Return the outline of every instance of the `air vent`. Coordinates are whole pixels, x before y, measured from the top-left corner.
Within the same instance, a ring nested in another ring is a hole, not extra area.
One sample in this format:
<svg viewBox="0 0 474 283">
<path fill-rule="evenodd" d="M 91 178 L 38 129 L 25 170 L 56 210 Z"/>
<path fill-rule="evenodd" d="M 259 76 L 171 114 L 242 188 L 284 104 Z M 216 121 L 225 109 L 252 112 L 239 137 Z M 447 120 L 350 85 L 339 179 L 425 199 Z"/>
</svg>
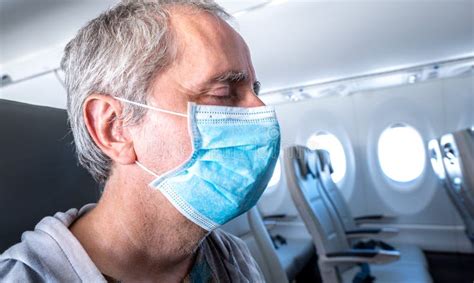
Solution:
<svg viewBox="0 0 474 283">
<path fill-rule="evenodd" d="M 1 77 L 0 87 L 3 87 L 13 82 L 11 78 L 8 74 L 3 74 Z"/>
</svg>

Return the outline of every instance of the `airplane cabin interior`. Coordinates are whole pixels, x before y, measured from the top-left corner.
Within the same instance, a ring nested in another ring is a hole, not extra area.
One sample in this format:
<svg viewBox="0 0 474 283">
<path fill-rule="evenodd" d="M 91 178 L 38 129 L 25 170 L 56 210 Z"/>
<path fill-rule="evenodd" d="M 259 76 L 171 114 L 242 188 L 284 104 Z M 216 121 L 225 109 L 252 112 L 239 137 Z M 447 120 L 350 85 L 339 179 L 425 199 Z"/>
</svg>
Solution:
<svg viewBox="0 0 474 283">
<path fill-rule="evenodd" d="M 265 104 L 275 107 L 281 132 L 280 153 L 270 180 L 256 206 L 222 226 L 223 230 L 244 240 L 267 282 L 379 282 L 383 283 L 414 282 L 474 282 L 474 0 L 449 1 L 289 1 L 275 0 L 217 1 L 232 17 L 231 24 L 248 44 L 257 76 L 262 85 L 259 97 Z M 68 119 L 64 74 L 60 66 L 64 46 L 85 23 L 118 2 L 114 0 L 89 1 L 29 0 L 0 0 L 0 208 L 0 254 L 19 241 L 23 232 L 33 229 L 43 217 L 98 201 L 104 190 L 78 162 Z"/>
</svg>

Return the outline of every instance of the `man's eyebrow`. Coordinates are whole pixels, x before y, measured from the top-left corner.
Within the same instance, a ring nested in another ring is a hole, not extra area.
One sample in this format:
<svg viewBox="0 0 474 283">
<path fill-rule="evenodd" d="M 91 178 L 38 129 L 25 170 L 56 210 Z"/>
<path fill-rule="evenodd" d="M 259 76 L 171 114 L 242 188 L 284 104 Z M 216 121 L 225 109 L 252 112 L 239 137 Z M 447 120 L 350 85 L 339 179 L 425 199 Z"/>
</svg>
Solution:
<svg viewBox="0 0 474 283">
<path fill-rule="evenodd" d="M 248 80 L 249 76 L 246 71 L 229 71 L 214 78 L 213 81 L 217 82 L 236 83 L 237 83 Z"/>
</svg>

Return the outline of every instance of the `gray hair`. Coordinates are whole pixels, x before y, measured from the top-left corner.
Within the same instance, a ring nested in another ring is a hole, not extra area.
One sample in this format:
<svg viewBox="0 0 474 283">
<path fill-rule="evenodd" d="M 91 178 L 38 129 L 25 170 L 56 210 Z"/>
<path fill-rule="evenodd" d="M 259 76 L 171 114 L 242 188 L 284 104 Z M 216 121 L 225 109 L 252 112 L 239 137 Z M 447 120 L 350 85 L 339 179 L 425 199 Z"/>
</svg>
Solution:
<svg viewBox="0 0 474 283">
<path fill-rule="evenodd" d="M 119 3 L 89 22 L 79 30 L 77 35 L 66 46 L 60 67 L 65 71 L 65 82 L 67 90 L 67 108 L 71 129 L 74 137 L 79 163 L 88 170 L 93 177 L 100 183 L 104 183 L 110 174 L 112 160 L 99 149 L 90 136 L 86 126 L 83 114 L 83 103 L 89 95 L 96 93 L 111 95 L 146 104 L 151 84 L 156 75 L 173 61 L 176 52 L 173 43 L 173 33 L 169 26 L 170 7 L 181 6 L 189 7 L 201 11 L 206 11 L 226 21 L 231 17 L 222 8 L 211 0 L 128 0 Z M 145 108 L 124 104 L 123 113 L 119 119 L 132 123 L 138 123 L 146 112 Z"/>
</svg>

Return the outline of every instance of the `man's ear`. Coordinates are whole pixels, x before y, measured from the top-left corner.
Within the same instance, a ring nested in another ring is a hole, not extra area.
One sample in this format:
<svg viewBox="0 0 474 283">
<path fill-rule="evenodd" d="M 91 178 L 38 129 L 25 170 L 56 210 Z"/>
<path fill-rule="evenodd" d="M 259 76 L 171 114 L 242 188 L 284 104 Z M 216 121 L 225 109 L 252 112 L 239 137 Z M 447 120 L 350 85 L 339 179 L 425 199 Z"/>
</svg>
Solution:
<svg viewBox="0 0 474 283">
<path fill-rule="evenodd" d="M 90 135 L 98 148 L 114 161 L 120 164 L 133 164 L 136 160 L 136 154 L 133 145 L 133 141 L 129 132 L 123 125 L 122 121 L 118 118 L 122 112 L 121 104 L 115 99 L 109 96 L 97 94 L 93 94 L 88 96 L 83 105 L 83 114 L 86 126 Z"/>
</svg>

